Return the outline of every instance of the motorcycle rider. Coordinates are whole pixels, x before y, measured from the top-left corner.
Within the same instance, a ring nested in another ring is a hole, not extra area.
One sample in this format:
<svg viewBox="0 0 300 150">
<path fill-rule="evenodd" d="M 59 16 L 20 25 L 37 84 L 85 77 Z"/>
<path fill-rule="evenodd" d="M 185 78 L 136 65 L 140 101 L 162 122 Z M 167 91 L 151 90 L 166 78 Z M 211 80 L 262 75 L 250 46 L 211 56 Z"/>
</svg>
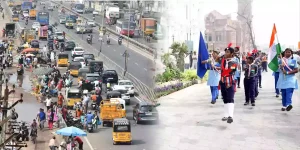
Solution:
<svg viewBox="0 0 300 150">
<path fill-rule="evenodd" d="M 87 37 L 87 42 L 89 42 L 89 40 L 92 44 L 92 35 L 89 34 Z"/>
<path fill-rule="evenodd" d="M 33 122 L 30 127 L 31 127 L 31 130 L 30 135 L 32 138 L 37 136 L 37 123 L 35 118 L 33 121 Z"/>
<path fill-rule="evenodd" d="M 91 124 L 93 122 L 94 116 L 91 112 L 90 110 L 86 116 L 86 126 L 87 128 L 88 124 Z"/>
<path fill-rule="evenodd" d="M 60 46 L 61 46 L 61 51 L 64 51 L 65 47 L 65 45 L 63 41 Z"/>
<path fill-rule="evenodd" d="M 25 123 L 26 122 L 22 122 L 21 128 L 20 128 L 22 133 L 21 137 L 23 142 L 24 140 L 25 142 L 26 137 L 28 137 L 29 133 L 28 129 Z"/>
<path fill-rule="evenodd" d="M 107 43 L 110 43 L 110 36 L 108 32 L 107 37 Z"/>
<path fill-rule="evenodd" d="M 25 23 L 27 26 L 28 22 L 28 17 L 26 17 L 25 19 Z"/>
</svg>

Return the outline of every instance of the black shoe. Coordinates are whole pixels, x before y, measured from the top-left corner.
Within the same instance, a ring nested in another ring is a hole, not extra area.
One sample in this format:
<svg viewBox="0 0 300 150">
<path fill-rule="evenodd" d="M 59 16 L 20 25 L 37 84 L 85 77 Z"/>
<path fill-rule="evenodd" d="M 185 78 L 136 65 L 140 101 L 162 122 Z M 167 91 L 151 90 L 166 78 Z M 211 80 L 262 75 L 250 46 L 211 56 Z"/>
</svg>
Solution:
<svg viewBox="0 0 300 150">
<path fill-rule="evenodd" d="M 231 124 L 233 122 L 233 118 L 229 116 L 227 120 L 227 123 Z"/>
<path fill-rule="evenodd" d="M 276 98 L 280 97 L 279 96 L 279 94 L 276 94 Z"/>
<path fill-rule="evenodd" d="M 249 105 L 249 102 L 245 102 L 244 105 L 244 106 Z"/>
<path fill-rule="evenodd" d="M 262 88 L 262 86 L 259 86 L 259 88 Z"/>
<path fill-rule="evenodd" d="M 240 86 L 237 87 L 240 88 Z"/>
<path fill-rule="evenodd" d="M 283 107 L 282 106 L 281 111 L 285 111 L 286 109 L 287 108 Z"/>
<path fill-rule="evenodd" d="M 217 102 L 215 101 L 211 101 L 211 104 L 215 104 Z"/>
<path fill-rule="evenodd" d="M 218 99 L 218 97 L 215 98 Z"/>
<path fill-rule="evenodd" d="M 223 117 L 222 120 L 223 121 L 227 121 L 229 119 L 227 117 Z"/>
<path fill-rule="evenodd" d="M 291 105 L 287 106 L 286 111 L 290 111 L 293 107 L 294 106 Z"/>
<path fill-rule="evenodd" d="M 251 103 L 251 106 L 255 106 L 255 103 Z"/>
</svg>

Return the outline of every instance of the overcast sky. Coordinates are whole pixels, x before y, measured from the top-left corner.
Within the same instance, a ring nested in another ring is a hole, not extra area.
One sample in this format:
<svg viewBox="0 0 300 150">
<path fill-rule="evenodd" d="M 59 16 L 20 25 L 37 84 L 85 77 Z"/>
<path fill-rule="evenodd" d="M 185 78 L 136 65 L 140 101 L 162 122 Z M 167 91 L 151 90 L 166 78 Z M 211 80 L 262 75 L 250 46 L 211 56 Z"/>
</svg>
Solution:
<svg viewBox="0 0 300 150">
<path fill-rule="evenodd" d="M 298 41 L 300 41 L 300 26 L 299 22 L 300 14 L 299 10 L 300 8 L 300 0 L 254 0 L 253 5 L 253 22 L 256 40 L 257 44 L 262 45 L 268 45 L 270 38 L 273 25 L 275 23 L 277 27 L 278 35 L 279 40 L 281 44 L 288 45 L 292 45 L 297 46 Z M 237 9 L 237 0 L 201 0 L 203 5 L 202 10 L 203 17 L 211 11 L 216 10 L 223 14 L 228 14 L 232 13 L 233 17 Z M 203 25 L 201 30 L 204 30 L 204 23 Z"/>
</svg>

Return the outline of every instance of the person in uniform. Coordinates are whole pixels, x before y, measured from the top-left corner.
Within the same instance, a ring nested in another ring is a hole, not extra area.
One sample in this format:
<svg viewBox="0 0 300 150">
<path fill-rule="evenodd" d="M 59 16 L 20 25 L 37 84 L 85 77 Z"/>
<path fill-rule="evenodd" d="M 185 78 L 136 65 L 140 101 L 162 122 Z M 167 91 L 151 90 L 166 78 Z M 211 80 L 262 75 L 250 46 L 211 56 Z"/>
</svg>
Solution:
<svg viewBox="0 0 300 150">
<path fill-rule="evenodd" d="M 280 68 L 279 78 L 277 84 L 277 88 L 280 89 L 281 89 L 282 97 L 282 106 L 283 106 L 281 110 L 284 111 L 289 111 L 293 108 L 292 103 L 292 97 L 294 89 L 298 89 L 298 83 L 295 74 L 298 73 L 298 65 L 297 61 L 293 58 L 293 52 L 290 48 L 286 48 L 284 52 L 284 56 L 282 58 L 279 62 Z"/>
<path fill-rule="evenodd" d="M 261 55 L 260 53 L 256 53 L 255 52 L 256 56 L 254 63 L 258 66 L 257 81 L 257 91 L 256 89 L 257 92 L 257 96 L 259 92 L 258 91 L 258 87 L 261 88 L 262 88 L 262 84 L 261 86 L 262 80 L 262 74 L 261 76 L 262 69 L 261 62 L 262 64 Z"/>
<path fill-rule="evenodd" d="M 273 72 L 273 73 L 275 80 L 275 89 L 276 97 L 278 98 L 280 94 L 280 91 L 277 87 L 277 83 L 279 78 L 280 68 L 277 68 L 279 69 L 275 72 Z M 278 62 L 279 64 L 281 57 L 280 59 L 280 55 L 279 55 L 278 56 Z M 281 55 L 282 56 L 284 56 L 284 51 Z"/>
<path fill-rule="evenodd" d="M 246 103 L 245 101 L 244 105 L 249 105 L 249 100 L 251 101 L 251 105 L 254 106 L 255 106 L 255 89 L 256 83 L 255 76 L 257 75 L 258 71 L 258 67 L 257 65 L 252 62 L 254 62 L 254 58 L 250 56 L 250 57 L 247 58 L 247 64 L 244 69 L 245 70 L 244 77 L 244 83 L 245 95 Z"/>
<path fill-rule="evenodd" d="M 268 72 L 267 67 L 268 63 L 267 62 L 267 57 L 265 53 L 263 53 L 262 58 L 262 72 L 265 72 L 263 71 Z"/>
<path fill-rule="evenodd" d="M 235 47 L 235 58 L 234 56 L 236 63 L 237 61 L 238 66 L 236 70 L 235 77 L 235 87 L 241 88 L 240 87 L 240 77 L 241 69 L 240 64 L 241 66 L 240 62 L 239 47 Z"/>
<path fill-rule="evenodd" d="M 220 67 L 220 63 L 218 61 L 218 56 L 219 52 L 217 51 L 213 51 L 212 56 L 212 58 L 205 60 L 200 63 L 205 64 L 209 64 L 208 67 L 210 69 L 208 78 L 207 85 L 210 86 L 210 87 L 212 98 L 211 104 L 215 104 L 217 99 L 218 99 L 219 92 L 218 87 L 220 79 L 220 74 L 219 70 L 221 69 Z"/>
<path fill-rule="evenodd" d="M 230 47 L 229 47 L 225 49 L 225 53 L 222 59 L 221 60 L 221 79 L 219 85 L 220 83 L 221 93 L 223 98 L 224 106 L 224 116 L 222 119 L 223 121 L 227 121 L 227 123 L 231 123 L 233 122 L 234 102 L 235 89 L 234 86 L 235 86 L 234 81 L 234 75 L 236 71 L 237 67 L 237 64 L 235 60 L 234 59 L 234 49 Z"/>
</svg>

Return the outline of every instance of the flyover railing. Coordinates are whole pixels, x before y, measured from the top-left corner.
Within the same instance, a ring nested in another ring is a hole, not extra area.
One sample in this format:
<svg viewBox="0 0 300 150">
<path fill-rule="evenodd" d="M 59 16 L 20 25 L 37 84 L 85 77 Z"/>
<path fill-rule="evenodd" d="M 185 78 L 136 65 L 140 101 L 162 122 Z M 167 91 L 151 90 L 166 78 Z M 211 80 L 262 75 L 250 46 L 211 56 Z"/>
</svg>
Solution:
<svg viewBox="0 0 300 150">
<path fill-rule="evenodd" d="M 139 48 L 139 50 L 143 51 L 149 54 L 153 55 L 155 51 L 156 50 L 148 46 L 138 42 L 130 38 L 125 37 L 127 36 L 120 35 L 124 38 L 122 39 L 125 40 L 131 44 L 132 44 L 137 47 Z M 86 20 L 90 20 L 90 19 L 80 14 L 79 14 L 73 10 L 64 6 L 64 10 L 65 9 L 74 14 L 81 17 L 82 18 Z M 106 28 L 107 31 L 115 35 L 119 36 L 120 34 L 113 30 L 109 28 Z M 50 2 L 57 4 L 57 5 L 61 5 L 63 4 L 53 1 Z M 98 23 L 94 23 L 98 26 L 101 27 L 102 25 Z"/>
</svg>

